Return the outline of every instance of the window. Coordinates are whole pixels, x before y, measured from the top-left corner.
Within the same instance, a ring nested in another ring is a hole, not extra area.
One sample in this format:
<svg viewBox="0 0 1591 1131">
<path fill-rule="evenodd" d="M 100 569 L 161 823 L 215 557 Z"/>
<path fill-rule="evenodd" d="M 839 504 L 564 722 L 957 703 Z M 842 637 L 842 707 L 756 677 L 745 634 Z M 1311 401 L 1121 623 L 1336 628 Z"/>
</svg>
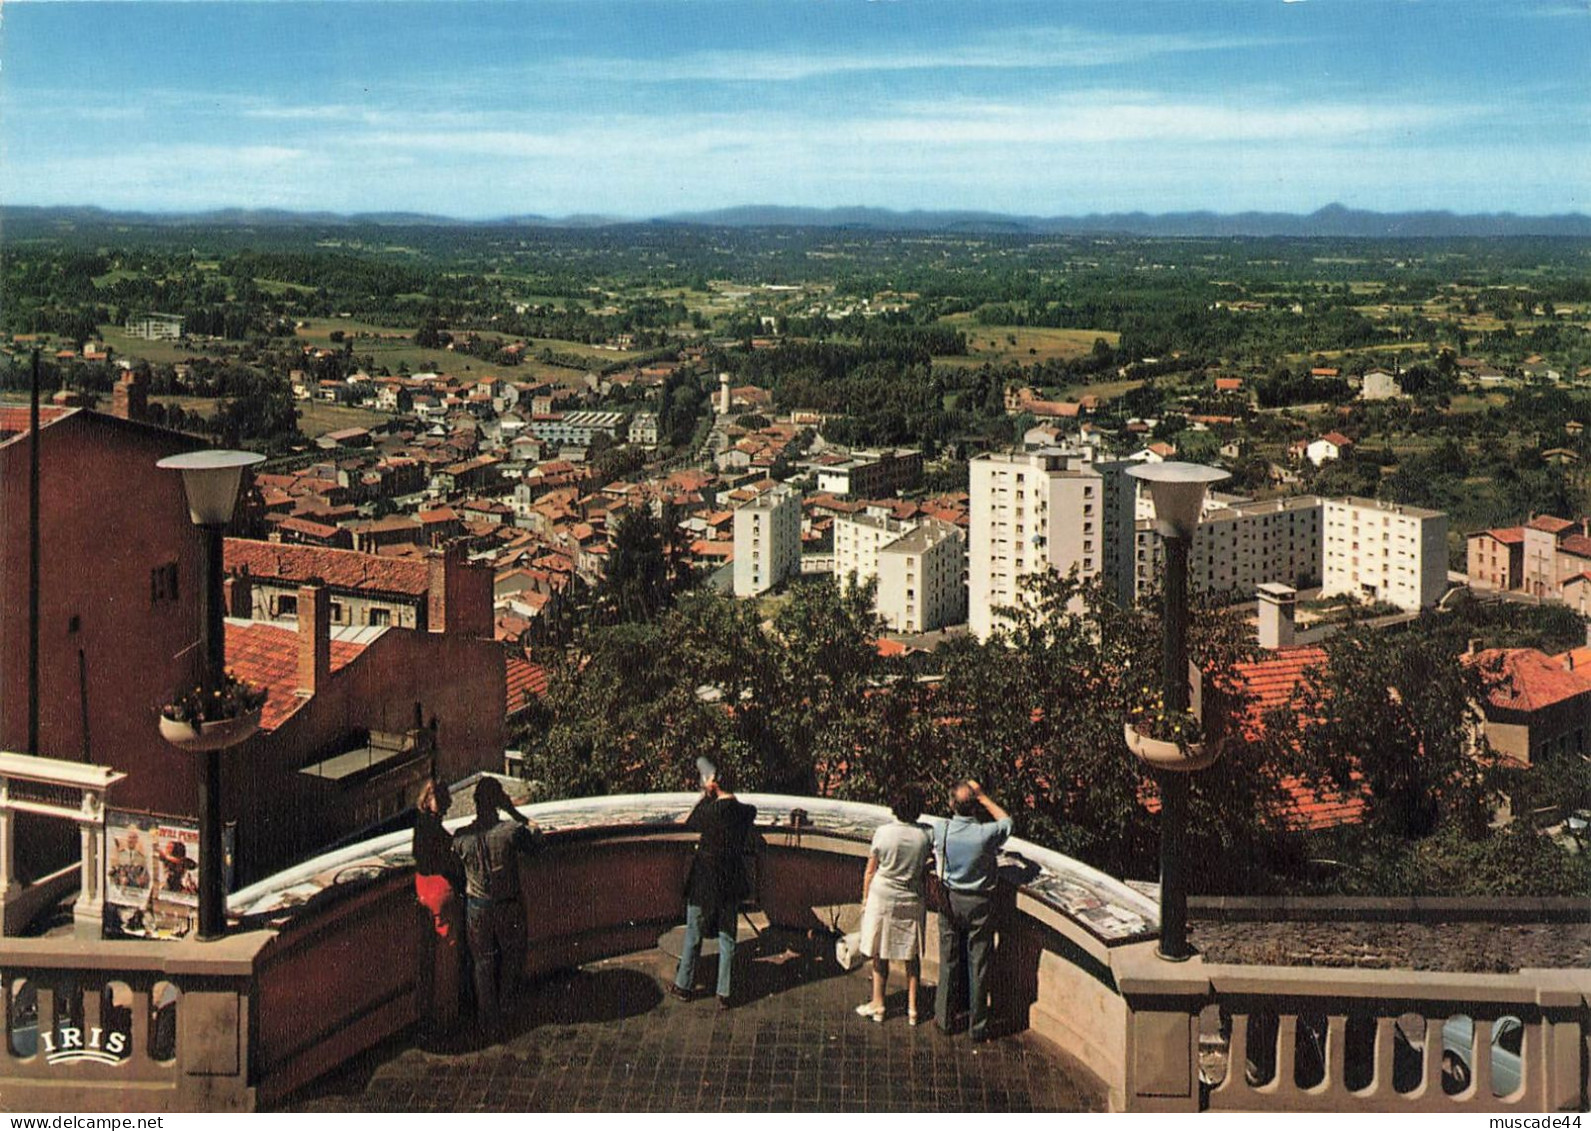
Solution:
<svg viewBox="0 0 1591 1131">
<path fill-rule="evenodd" d="M 345 610 L 343 604 L 337 601 L 329 602 L 331 621 L 338 624 L 344 623 L 345 615 Z"/>
<path fill-rule="evenodd" d="M 296 617 L 298 609 L 298 600 L 297 595 L 284 595 L 276 596 L 275 603 L 275 616 L 280 617 Z"/>
<path fill-rule="evenodd" d="M 372 626 L 389 626 L 391 622 L 391 610 L 383 607 L 373 607 L 368 610 L 368 623 Z"/>
<path fill-rule="evenodd" d="M 156 567 L 150 571 L 150 592 L 151 602 L 175 602 L 178 598 L 178 566 L 175 561 Z"/>
</svg>

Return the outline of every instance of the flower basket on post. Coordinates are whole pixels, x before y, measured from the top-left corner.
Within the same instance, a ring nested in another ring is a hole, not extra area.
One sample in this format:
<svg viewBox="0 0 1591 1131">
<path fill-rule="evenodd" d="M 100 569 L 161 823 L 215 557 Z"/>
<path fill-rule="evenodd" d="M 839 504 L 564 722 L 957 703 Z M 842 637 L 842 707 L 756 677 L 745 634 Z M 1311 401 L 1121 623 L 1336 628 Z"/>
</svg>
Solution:
<svg viewBox="0 0 1591 1131">
<path fill-rule="evenodd" d="M 1124 726 L 1124 738 L 1128 749 L 1154 771 L 1191 772 L 1206 768 L 1219 758 L 1219 744 L 1204 742 L 1202 723 L 1191 711 L 1168 711 L 1163 699 L 1146 689 L 1146 696 L 1139 706 L 1133 707 Z"/>
<path fill-rule="evenodd" d="M 1129 749 L 1152 769 L 1182 772 L 1191 772 L 1206 768 L 1217 760 L 1218 750 L 1213 744 L 1207 745 L 1203 742 L 1175 741 L 1153 738 L 1136 730 L 1132 722 L 1124 723 L 1124 736 Z"/>
<path fill-rule="evenodd" d="M 267 693 L 265 689 L 241 679 L 227 671 L 220 686 L 207 693 L 200 686 L 185 690 L 160 709 L 159 727 L 162 737 L 174 746 L 189 752 L 206 752 L 236 745 L 251 736 L 258 728 Z"/>
</svg>

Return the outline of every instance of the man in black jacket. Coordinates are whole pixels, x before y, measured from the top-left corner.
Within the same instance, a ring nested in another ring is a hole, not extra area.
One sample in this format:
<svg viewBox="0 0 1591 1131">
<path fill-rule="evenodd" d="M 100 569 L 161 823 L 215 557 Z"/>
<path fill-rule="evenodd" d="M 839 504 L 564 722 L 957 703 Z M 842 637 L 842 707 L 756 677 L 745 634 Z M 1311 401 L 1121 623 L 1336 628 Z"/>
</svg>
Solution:
<svg viewBox="0 0 1591 1131">
<path fill-rule="evenodd" d="M 685 894 L 687 905 L 686 933 L 674 982 L 669 985 L 669 993 L 682 1000 L 691 1000 L 697 958 L 703 937 L 716 932 L 719 952 L 716 991 L 720 1009 L 730 1007 L 732 963 L 735 951 L 738 907 L 751 888 L 745 870 L 744 854 L 757 812 L 754 806 L 739 801 L 733 794 L 734 778 L 730 767 L 722 767 L 706 783 L 703 795 L 687 818 L 686 826 L 702 834 L 686 880 Z"/>
</svg>

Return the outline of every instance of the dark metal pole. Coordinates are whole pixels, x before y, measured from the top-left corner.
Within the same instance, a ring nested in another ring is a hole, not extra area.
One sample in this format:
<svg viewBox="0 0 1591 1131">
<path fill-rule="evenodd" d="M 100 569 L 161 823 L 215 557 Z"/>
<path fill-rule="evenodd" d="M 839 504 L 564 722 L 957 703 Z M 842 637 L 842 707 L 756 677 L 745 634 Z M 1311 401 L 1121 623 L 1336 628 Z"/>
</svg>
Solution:
<svg viewBox="0 0 1591 1131">
<path fill-rule="evenodd" d="M 41 520 L 40 497 L 41 442 L 39 353 L 35 347 L 31 357 L 28 524 L 29 538 L 28 687 L 28 715 L 27 750 L 30 755 L 39 755 L 40 703 L 40 630 Z"/>
<path fill-rule="evenodd" d="M 203 752 L 198 801 L 199 837 L 199 913 L 198 936 L 202 941 L 223 936 L 226 927 L 220 804 L 220 753 L 212 750 Z M 201 610 L 201 639 L 203 659 L 202 687 L 206 695 L 221 686 L 225 671 L 225 643 L 223 565 L 223 538 L 225 525 L 208 524 L 201 527 L 204 540 L 204 574 Z"/>
<path fill-rule="evenodd" d="M 1161 891 L 1161 924 L 1159 953 L 1162 958 L 1179 962 L 1191 956 L 1186 937 L 1187 895 L 1184 842 L 1187 819 L 1188 775 L 1176 771 L 1157 774 L 1162 799 L 1160 853 Z M 1188 569 L 1191 538 L 1167 536 L 1163 538 L 1167 567 L 1164 601 L 1164 649 L 1163 694 L 1167 713 L 1187 711 L 1189 705 L 1187 633 L 1189 616 L 1188 593 Z"/>
</svg>

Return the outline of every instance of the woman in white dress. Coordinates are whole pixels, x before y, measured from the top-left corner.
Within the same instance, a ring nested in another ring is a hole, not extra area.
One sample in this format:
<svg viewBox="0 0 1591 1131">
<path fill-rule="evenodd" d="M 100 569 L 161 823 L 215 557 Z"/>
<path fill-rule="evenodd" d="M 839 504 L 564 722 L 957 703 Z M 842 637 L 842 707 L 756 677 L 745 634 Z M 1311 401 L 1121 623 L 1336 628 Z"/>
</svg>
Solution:
<svg viewBox="0 0 1591 1131">
<path fill-rule="evenodd" d="M 920 958 L 924 946 L 926 919 L 924 876 L 932 857 L 931 835 L 926 827 L 917 823 L 926 797 L 920 785 L 903 787 L 890 801 L 894 820 L 878 829 L 873 838 L 863 886 L 863 910 L 860 951 L 872 959 L 872 998 L 857 1007 L 857 1014 L 881 1023 L 885 1016 L 885 994 L 891 960 L 904 962 L 907 979 L 909 1024 L 916 1025 L 919 1020 L 917 1002 L 920 979 Z"/>
</svg>

